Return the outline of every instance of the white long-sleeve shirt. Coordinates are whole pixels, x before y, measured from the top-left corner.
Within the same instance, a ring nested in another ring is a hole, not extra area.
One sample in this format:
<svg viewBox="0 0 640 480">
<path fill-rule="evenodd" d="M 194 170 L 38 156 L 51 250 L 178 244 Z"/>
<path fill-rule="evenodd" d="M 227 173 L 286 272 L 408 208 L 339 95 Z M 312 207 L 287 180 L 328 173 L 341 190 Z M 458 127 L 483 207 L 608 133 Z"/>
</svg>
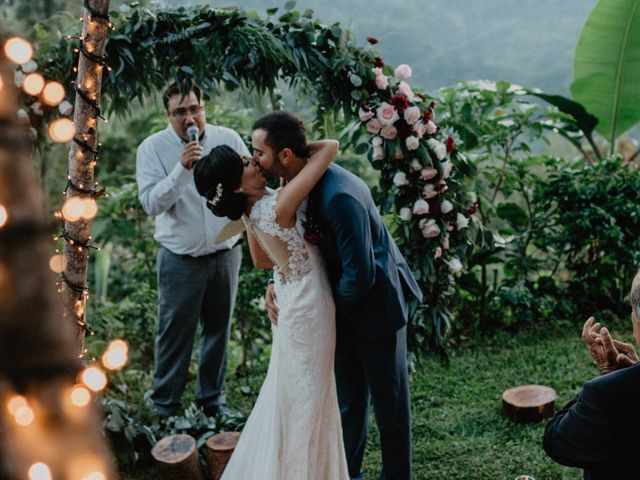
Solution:
<svg viewBox="0 0 640 480">
<path fill-rule="evenodd" d="M 214 239 L 229 220 L 214 216 L 206 206 L 206 200 L 197 192 L 193 178 L 193 171 L 185 169 L 180 162 L 181 153 L 186 143 L 178 136 L 170 123 L 165 130 L 153 134 L 144 140 L 138 148 L 136 162 L 136 176 L 141 204 L 146 213 L 155 217 L 155 239 L 164 247 L 177 254 L 185 254 L 197 257 L 212 253 L 218 250 L 231 248 L 239 239 L 238 235 L 218 244 L 214 244 Z M 249 151 L 239 135 L 234 131 L 228 128 L 206 124 L 204 136 L 201 141 L 203 154 L 207 154 L 217 145 L 226 144 L 242 155 L 249 155 Z"/>
</svg>

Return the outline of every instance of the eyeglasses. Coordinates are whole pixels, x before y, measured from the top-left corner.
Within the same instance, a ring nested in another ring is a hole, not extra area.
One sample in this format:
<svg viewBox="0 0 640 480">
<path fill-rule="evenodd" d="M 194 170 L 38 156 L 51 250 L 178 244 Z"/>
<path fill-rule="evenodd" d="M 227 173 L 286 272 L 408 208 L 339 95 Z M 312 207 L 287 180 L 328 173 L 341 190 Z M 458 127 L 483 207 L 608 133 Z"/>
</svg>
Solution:
<svg viewBox="0 0 640 480">
<path fill-rule="evenodd" d="M 182 119 L 186 118 L 187 114 L 189 114 L 193 117 L 197 117 L 204 112 L 204 106 L 193 106 L 188 108 L 178 108 L 171 112 L 170 111 L 170 115 L 178 119 Z"/>
</svg>

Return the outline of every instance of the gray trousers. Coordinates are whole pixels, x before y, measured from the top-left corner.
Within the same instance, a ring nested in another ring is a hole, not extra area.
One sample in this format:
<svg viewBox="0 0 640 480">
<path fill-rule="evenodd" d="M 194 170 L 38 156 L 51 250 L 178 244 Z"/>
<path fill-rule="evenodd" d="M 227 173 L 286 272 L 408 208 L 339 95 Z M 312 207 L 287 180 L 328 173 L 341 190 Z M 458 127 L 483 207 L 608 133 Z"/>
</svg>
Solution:
<svg viewBox="0 0 640 480">
<path fill-rule="evenodd" d="M 238 246 L 214 256 L 193 257 L 175 254 L 161 246 L 157 256 L 158 292 L 158 326 L 155 344 L 154 388 L 151 399 L 156 410 L 163 415 L 175 414 L 180 406 L 180 400 L 186 385 L 193 345 L 197 327 L 201 325 L 199 370 L 196 391 L 196 400 L 204 408 L 214 412 L 225 403 L 223 388 L 227 357 L 227 348 L 230 331 L 230 321 L 236 297 L 242 249 Z"/>
</svg>

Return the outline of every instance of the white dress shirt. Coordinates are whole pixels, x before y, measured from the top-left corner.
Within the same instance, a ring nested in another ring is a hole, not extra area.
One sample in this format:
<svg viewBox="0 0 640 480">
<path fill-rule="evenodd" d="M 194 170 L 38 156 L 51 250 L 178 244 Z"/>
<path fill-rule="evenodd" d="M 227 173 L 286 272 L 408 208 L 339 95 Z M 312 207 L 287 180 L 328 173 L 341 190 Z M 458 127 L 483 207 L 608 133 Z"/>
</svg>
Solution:
<svg viewBox="0 0 640 480">
<path fill-rule="evenodd" d="M 206 206 L 206 200 L 197 192 L 193 178 L 193 171 L 185 168 L 180 161 L 181 153 L 186 143 L 178 136 L 170 123 L 165 130 L 153 134 L 144 140 L 138 148 L 136 162 L 136 176 L 141 204 L 146 213 L 155 217 L 155 239 L 164 247 L 176 254 L 185 254 L 196 257 L 212 253 L 216 251 L 231 248 L 241 236 L 237 235 L 215 245 L 214 239 L 229 220 L 214 216 Z M 204 135 L 200 142 L 205 156 L 213 147 L 223 144 L 228 145 L 242 155 L 249 155 L 249 151 L 239 135 L 234 131 L 228 128 L 206 124 Z"/>
</svg>

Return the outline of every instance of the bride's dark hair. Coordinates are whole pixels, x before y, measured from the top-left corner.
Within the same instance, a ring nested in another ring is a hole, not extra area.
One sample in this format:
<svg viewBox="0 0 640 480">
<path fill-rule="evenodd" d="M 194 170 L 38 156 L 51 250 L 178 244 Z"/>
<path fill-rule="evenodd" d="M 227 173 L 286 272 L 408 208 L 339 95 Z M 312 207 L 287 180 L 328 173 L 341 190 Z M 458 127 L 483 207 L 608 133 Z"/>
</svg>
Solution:
<svg viewBox="0 0 640 480">
<path fill-rule="evenodd" d="M 245 209 L 247 199 L 246 195 L 233 191 L 240 185 L 244 167 L 241 156 L 228 145 L 219 145 L 212 149 L 210 153 L 196 162 L 194 169 L 194 179 L 197 191 L 207 199 L 207 206 L 217 217 L 226 217 L 232 220 L 236 220 L 240 218 Z"/>
</svg>

